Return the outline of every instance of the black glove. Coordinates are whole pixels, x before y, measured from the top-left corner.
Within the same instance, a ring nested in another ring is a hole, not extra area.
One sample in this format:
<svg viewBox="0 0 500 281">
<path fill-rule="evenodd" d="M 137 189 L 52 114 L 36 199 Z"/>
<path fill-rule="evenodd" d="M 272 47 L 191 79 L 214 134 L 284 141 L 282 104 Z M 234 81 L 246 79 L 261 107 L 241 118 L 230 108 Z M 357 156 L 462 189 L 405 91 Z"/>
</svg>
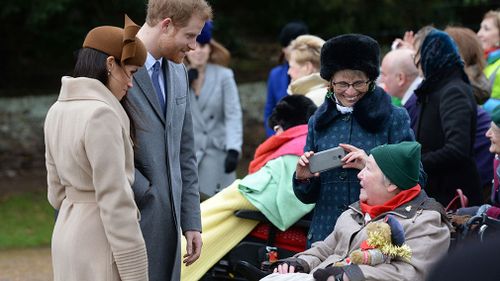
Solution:
<svg viewBox="0 0 500 281">
<path fill-rule="evenodd" d="M 187 71 L 189 83 L 190 86 L 192 82 L 198 78 L 198 70 L 196 68 L 192 68 Z"/>
<path fill-rule="evenodd" d="M 295 272 L 306 272 L 306 268 L 304 268 L 303 264 L 300 262 L 298 258 L 295 258 L 291 257 L 293 258 L 288 258 L 279 260 L 273 263 L 270 267 L 270 272 L 273 272 L 275 268 L 282 264 L 288 264 L 289 267 L 292 266 L 295 268 Z"/>
<path fill-rule="evenodd" d="M 317 270 L 313 273 L 313 277 L 318 281 L 326 281 L 329 277 L 333 276 L 335 279 L 335 281 L 343 281 L 343 277 L 344 271 L 342 267 L 332 266 L 323 269 L 319 269 Z"/>
<path fill-rule="evenodd" d="M 238 151 L 231 149 L 230 148 L 227 152 L 226 158 L 225 161 L 225 173 L 229 173 L 233 172 L 236 168 L 238 161 L 239 154 Z"/>
</svg>

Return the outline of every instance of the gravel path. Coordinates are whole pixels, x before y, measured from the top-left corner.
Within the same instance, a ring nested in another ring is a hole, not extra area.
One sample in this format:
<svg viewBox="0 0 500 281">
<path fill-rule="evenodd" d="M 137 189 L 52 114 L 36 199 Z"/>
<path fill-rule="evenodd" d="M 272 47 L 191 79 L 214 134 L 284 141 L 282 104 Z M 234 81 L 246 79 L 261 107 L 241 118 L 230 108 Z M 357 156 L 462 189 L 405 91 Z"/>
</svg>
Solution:
<svg viewBox="0 0 500 281">
<path fill-rule="evenodd" d="M 0 250 L 0 281 L 47 281 L 52 280 L 52 269 L 50 253 L 50 248 L 32 248 L 30 249 L 22 249 Z"/>
</svg>

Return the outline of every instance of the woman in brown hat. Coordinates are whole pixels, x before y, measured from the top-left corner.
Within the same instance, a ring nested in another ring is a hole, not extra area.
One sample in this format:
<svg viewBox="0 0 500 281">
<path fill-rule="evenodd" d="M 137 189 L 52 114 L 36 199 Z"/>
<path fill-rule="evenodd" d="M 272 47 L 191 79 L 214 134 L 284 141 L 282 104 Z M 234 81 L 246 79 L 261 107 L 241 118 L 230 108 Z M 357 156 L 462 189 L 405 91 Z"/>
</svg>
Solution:
<svg viewBox="0 0 500 281">
<path fill-rule="evenodd" d="M 54 280 L 148 280 L 146 247 L 139 225 L 139 216 L 131 187 L 134 177 L 133 149 L 130 134 L 130 121 L 120 102 L 132 85 L 132 75 L 146 60 L 146 50 L 141 41 L 135 36 L 140 28 L 125 16 L 125 28 L 103 26 L 95 28 L 88 33 L 83 44 L 83 49 L 79 52 L 74 72 L 74 77 L 63 77 L 59 98 L 47 113 L 45 124 L 46 162 L 48 178 L 48 199 L 51 205 L 59 211 L 52 236 L 52 253 Z"/>
</svg>

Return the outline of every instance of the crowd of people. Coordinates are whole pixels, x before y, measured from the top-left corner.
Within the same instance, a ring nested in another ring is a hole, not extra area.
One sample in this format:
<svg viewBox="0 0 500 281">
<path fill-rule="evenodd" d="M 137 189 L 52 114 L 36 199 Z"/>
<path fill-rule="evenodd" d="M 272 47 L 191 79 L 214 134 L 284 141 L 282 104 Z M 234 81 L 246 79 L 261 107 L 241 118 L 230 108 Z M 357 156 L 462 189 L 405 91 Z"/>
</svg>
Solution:
<svg viewBox="0 0 500 281">
<path fill-rule="evenodd" d="M 444 208 L 461 188 L 474 212 L 500 219 L 499 167 L 500 139 L 500 52 L 500 11 L 491 11 L 485 14 L 478 33 L 466 28 L 448 26 L 444 31 L 428 25 L 394 40 L 391 50 L 382 58 L 379 44 L 374 38 L 361 34 L 341 34 L 326 40 L 311 34 L 305 22 L 294 21 L 285 25 L 278 36 L 282 50 L 280 65 L 270 71 L 264 113 L 267 139 L 258 147 L 245 177 L 236 180 L 236 171 L 243 144 L 242 110 L 233 71 L 229 68 L 230 52 L 213 38 L 213 10 L 205 0 L 149 0 L 144 26 L 139 26 L 126 16 L 124 27 L 100 26 L 88 32 L 78 53 L 73 75 L 63 77 L 59 97 L 47 114 L 44 130 L 45 135 L 48 201 L 58 211 L 52 239 L 53 280 L 198 280 L 221 258 L 254 229 L 258 223 L 235 217 L 234 212 L 241 209 L 258 210 L 282 232 L 311 211 L 311 223 L 301 253 L 272 263 L 273 272 L 262 280 L 441 280 L 453 266 L 443 260 L 449 251 L 452 228 Z M 313 173 L 309 167 L 317 154 L 339 146 L 345 151 L 340 166 Z M 371 230 L 388 226 L 388 232 Z"/>
</svg>

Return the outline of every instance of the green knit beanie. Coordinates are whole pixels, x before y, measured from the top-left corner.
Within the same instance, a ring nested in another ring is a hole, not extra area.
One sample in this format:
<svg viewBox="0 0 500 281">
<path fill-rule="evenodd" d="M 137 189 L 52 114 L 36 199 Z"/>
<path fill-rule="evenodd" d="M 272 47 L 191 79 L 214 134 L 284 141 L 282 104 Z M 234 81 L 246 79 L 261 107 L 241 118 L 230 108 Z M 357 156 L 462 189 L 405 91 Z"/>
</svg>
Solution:
<svg viewBox="0 0 500 281">
<path fill-rule="evenodd" d="M 419 178 L 419 169 L 421 154 L 421 145 L 417 142 L 403 142 L 396 144 L 388 144 L 377 146 L 371 150 L 371 154 L 374 158 L 377 164 L 383 173 L 390 181 L 401 189 L 409 189 L 417 185 Z"/>
<path fill-rule="evenodd" d="M 500 127 L 500 105 L 496 107 L 495 108 L 492 112 L 491 117 L 492 121 L 499 127 Z"/>
</svg>

